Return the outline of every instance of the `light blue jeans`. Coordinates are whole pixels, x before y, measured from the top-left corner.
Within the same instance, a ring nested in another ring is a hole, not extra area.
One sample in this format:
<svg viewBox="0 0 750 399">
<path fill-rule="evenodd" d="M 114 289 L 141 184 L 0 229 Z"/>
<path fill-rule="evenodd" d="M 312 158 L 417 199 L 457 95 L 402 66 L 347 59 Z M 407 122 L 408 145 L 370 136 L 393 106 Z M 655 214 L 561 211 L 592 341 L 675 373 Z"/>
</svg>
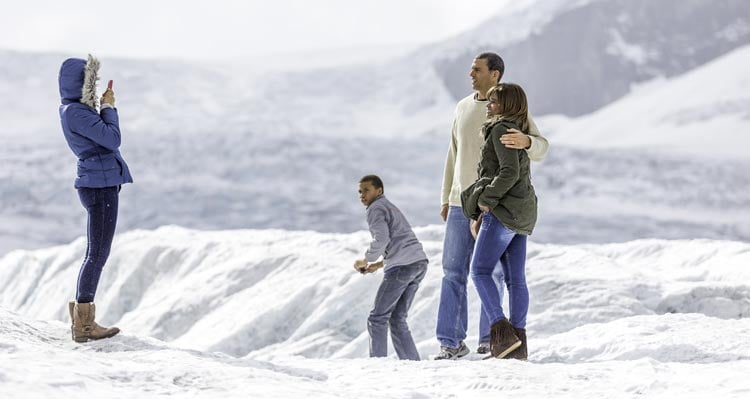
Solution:
<svg viewBox="0 0 750 399">
<path fill-rule="evenodd" d="M 470 220 L 463 213 L 461 207 L 450 206 L 447 218 L 442 260 L 444 276 L 442 280 L 441 293 L 437 321 L 436 335 L 440 345 L 452 348 L 458 348 L 467 335 L 468 321 L 467 286 L 470 264 L 475 243 L 470 231 Z M 489 342 L 490 330 L 490 325 L 484 310 L 480 310 L 479 342 Z M 502 268 L 498 266 L 499 255 L 495 262 L 496 266 L 492 272 L 499 293 L 502 298 L 503 288 L 502 282 L 503 278 Z"/>
<path fill-rule="evenodd" d="M 370 357 L 387 357 L 387 334 L 389 327 L 392 341 L 399 359 L 412 360 L 421 360 L 407 323 L 407 316 L 416 292 L 427 271 L 427 259 L 410 265 L 394 267 L 385 272 L 383 280 L 376 295 L 374 307 L 370 313 L 367 324 L 370 337 Z"/>
</svg>

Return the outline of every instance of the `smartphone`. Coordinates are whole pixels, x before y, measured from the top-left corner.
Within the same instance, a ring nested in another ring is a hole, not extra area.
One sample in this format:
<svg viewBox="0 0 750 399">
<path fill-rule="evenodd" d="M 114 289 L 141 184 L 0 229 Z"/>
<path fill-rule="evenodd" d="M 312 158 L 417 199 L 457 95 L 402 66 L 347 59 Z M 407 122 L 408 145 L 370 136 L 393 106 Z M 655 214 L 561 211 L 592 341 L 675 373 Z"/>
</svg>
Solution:
<svg viewBox="0 0 750 399">
<path fill-rule="evenodd" d="M 108 90 L 112 90 L 113 84 L 113 80 L 109 80 L 108 83 L 108 87 L 107 85 Z"/>
</svg>

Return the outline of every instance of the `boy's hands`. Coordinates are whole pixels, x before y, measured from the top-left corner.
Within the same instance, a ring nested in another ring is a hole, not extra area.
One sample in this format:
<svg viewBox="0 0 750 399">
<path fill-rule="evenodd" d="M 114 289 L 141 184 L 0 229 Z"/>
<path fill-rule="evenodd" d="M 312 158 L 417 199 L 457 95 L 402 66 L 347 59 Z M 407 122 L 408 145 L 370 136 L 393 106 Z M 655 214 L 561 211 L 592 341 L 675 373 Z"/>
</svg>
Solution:
<svg viewBox="0 0 750 399">
<path fill-rule="evenodd" d="M 358 271 L 359 273 L 363 274 L 367 274 L 372 273 L 376 271 L 384 266 L 382 261 L 374 263 L 369 265 L 366 259 L 359 259 L 354 262 L 354 269 Z"/>
<path fill-rule="evenodd" d="M 373 273 L 384 266 L 383 261 L 382 261 L 371 264 L 367 267 L 364 273 L 365 274 Z"/>
<path fill-rule="evenodd" d="M 360 273 L 364 274 L 366 270 L 368 267 L 368 263 L 366 259 L 359 259 L 354 262 L 354 269 Z"/>
</svg>

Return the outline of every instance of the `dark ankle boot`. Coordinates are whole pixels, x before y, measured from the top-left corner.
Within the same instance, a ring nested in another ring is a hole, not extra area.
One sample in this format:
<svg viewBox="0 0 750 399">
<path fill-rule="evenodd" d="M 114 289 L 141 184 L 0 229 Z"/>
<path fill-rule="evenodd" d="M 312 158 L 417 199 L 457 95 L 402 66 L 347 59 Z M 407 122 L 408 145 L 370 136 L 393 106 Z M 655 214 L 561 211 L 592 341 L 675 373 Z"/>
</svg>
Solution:
<svg viewBox="0 0 750 399">
<path fill-rule="evenodd" d="M 526 330 L 522 328 L 514 328 L 515 332 L 522 344 L 516 349 L 508 354 L 506 357 L 508 359 L 527 360 L 528 356 L 527 341 Z"/>
<path fill-rule="evenodd" d="M 492 356 L 500 359 L 505 358 L 510 353 L 521 346 L 521 342 L 516 333 L 513 327 L 507 319 L 503 319 L 494 323 L 491 328 L 491 340 L 490 344 Z"/>
</svg>

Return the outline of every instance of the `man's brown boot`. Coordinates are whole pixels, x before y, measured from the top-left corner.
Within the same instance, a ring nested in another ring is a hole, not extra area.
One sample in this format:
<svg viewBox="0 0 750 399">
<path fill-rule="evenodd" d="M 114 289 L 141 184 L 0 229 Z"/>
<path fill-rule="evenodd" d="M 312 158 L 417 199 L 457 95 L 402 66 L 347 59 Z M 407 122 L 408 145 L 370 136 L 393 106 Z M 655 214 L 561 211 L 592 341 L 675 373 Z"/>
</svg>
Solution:
<svg viewBox="0 0 750 399">
<path fill-rule="evenodd" d="M 491 328 L 491 340 L 490 344 L 492 357 L 500 359 L 505 358 L 510 353 L 521 346 L 521 341 L 517 336 L 513 327 L 507 319 L 503 319 L 494 323 Z"/>
<path fill-rule="evenodd" d="M 95 304 L 93 303 L 75 303 L 73 310 L 73 325 L 72 329 L 73 340 L 77 342 L 86 342 L 92 340 L 97 340 L 112 337 L 121 331 L 116 327 L 106 328 L 99 325 L 95 322 Z"/>
<path fill-rule="evenodd" d="M 514 327 L 516 335 L 517 335 L 521 342 L 521 345 L 516 349 L 507 355 L 505 358 L 510 359 L 527 360 L 528 356 L 527 339 L 526 330 L 521 328 L 516 328 Z"/>
</svg>

